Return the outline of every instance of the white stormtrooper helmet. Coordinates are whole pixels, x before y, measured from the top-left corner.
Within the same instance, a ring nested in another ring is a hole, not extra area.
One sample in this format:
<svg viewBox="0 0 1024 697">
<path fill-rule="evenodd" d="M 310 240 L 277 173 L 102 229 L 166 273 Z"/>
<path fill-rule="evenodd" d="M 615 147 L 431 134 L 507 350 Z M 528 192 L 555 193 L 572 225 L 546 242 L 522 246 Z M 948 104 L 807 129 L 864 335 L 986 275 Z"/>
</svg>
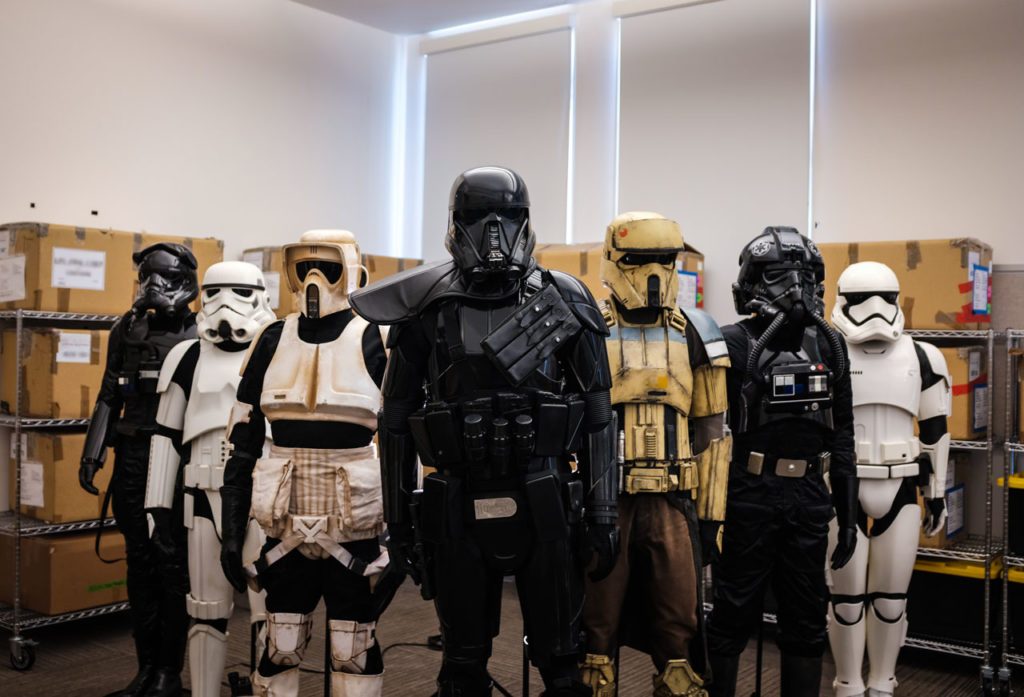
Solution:
<svg viewBox="0 0 1024 697">
<path fill-rule="evenodd" d="M 274 318 L 262 273 L 259 268 L 249 263 L 238 261 L 227 261 L 214 264 L 206 270 L 201 288 L 201 309 L 197 317 L 197 332 L 200 339 L 214 343 L 229 341 L 242 344 L 251 342 L 260 328 Z"/>
<path fill-rule="evenodd" d="M 905 318 L 899 303 L 899 282 L 895 273 L 885 264 L 868 261 L 854 264 L 845 269 L 838 279 L 837 300 L 832 312 L 831 321 L 849 343 L 860 343 L 870 341 L 894 341 L 900 337 L 904 328 Z"/>
<path fill-rule="evenodd" d="M 366 270 L 361 264 L 360 250 L 353 234 L 346 230 L 313 230 L 303 233 L 298 243 L 283 246 L 284 263 L 289 289 L 296 294 L 297 303 L 303 315 L 310 318 L 323 317 L 349 308 L 349 294 L 365 283 Z"/>
</svg>

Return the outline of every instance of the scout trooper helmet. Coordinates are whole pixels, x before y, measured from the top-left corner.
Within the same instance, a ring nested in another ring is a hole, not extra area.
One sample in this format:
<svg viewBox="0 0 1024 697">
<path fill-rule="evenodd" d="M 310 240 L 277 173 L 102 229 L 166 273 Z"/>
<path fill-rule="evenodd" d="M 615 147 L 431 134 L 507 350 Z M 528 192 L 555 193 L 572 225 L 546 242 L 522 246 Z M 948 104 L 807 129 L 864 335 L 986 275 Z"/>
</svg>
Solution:
<svg viewBox="0 0 1024 697">
<path fill-rule="evenodd" d="M 903 331 L 905 318 L 899 303 L 899 282 L 895 273 L 885 264 L 869 261 L 854 264 L 845 269 L 838 279 L 837 299 L 830 320 L 851 344 L 878 340 L 893 341 L 899 338 Z"/>
<path fill-rule="evenodd" d="M 676 265 L 679 253 L 685 248 L 679 223 L 652 212 L 627 212 L 616 217 L 607 228 L 601 268 L 601 279 L 619 303 L 628 310 L 646 307 L 672 308 L 676 306 L 679 283 Z"/>
<path fill-rule="evenodd" d="M 313 230 L 303 233 L 299 242 L 283 246 L 284 263 L 289 289 L 296 294 L 299 308 L 304 316 L 315 319 L 349 308 L 349 293 L 364 285 L 367 277 L 365 268 L 361 264 L 360 251 L 354 235 L 346 230 Z"/>
<path fill-rule="evenodd" d="M 206 270 L 201 288 L 201 308 L 197 318 L 197 334 L 203 340 L 215 343 L 229 341 L 240 344 L 246 344 L 252 341 L 261 326 L 274 319 L 262 272 L 254 264 L 238 261 L 226 261 L 213 264 Z"/>
</svg>

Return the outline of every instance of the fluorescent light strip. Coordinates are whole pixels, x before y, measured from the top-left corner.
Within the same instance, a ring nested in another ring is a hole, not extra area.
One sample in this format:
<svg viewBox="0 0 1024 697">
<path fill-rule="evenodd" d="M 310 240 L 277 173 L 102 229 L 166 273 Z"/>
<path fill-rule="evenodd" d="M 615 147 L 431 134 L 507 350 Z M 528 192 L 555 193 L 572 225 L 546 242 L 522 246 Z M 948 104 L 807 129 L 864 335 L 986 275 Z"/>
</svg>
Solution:
<svg viewBox="0 0 1024 697">
<path fill-rule="evenodd" d="M 806 234 L 808 238 L 813 239 L 814 235 L 814 156 L 815 122 L 816 82 L 817 34 L 817 0 L 809 0 L 810 6 L 809 57 L 809 117 L 808 158 L 807 223 Z"/>
<path fill-rule="evenodd" d="M 570 77 L 568 145 L 566 208 L 566 220 L 565 241 L 568 245 L 573 243 L 574 235 L 574 191 L 575 169 L 576 103 L 576 28 L 572 27 L 570 31 Z"/>
<path fill-rule="evenodd" d="M 403 241 L 402 237 L 405 227 L 405 207 L 407 134 L 408 122 L 407 116 L 408 102 L 407 92 L 408 86 L 408 54 L 409 40 L 403 37 L 396 39 L 398 46 L 394 53 L 395 63 L 393 74 L 391 116 L 391 141 L 390 146 L 391 164 L 391 229 L 388 250 L 392 256 L 402 256 Z"/>
<path fill-rule="evenodd" d="M 615 17 L 614 41 L 613 45 L 614 75 L 615 125 L 613 175 L 613 200 L 614 206 L 613 217 L 617 217 L 620 209 L 620 152 L 621 130 L 621 69 L 622 57 L 621 51 L 622 45 L 622 17 Z"/>
<path fill-rule="evenodd" d="M 573 4 L 564 4 L 555 6 L 484 20 L 443 28 L 428 32 L 422 36 L 426 38 L 438 38 L 479 31 L 561 14 L 570 13 L 573 9 Z"/>
</svg>

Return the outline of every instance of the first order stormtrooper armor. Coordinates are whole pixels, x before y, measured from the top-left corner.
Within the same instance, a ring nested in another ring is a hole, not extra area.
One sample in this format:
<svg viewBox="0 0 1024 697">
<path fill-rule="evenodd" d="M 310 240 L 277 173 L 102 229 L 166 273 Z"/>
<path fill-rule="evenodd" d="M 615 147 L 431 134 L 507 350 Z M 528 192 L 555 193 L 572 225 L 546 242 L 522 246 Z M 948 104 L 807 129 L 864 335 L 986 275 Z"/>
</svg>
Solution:
<svg viewBox="0 0 1024 697">
<path fill-rule="evenodd" d="M 198 339 L 181 342 L 172 349 L 162 366 L 158 388 L 161 397 L 157 418 L 158 431 L 151 440 L 150 467 L 145 506 L 154 520 L 158 542 L 167 536 L 172 510 L 181 505 L 187 538 L 190 591 L 186 598 L 186 609 L 194 621 L 187 639 L 193 697 L 219 697 L 227 653 L 227 624 L 233 610 L 233 590 L 220 568 L 220 492 L 228 450 L 225 433 L 240 378 L 239 373 L 247 349 L 260 328 L 274 318 L 261 270 L 251 264 L 231 260 L 212 265 L 205 274 L 201 288 L 202 307 L 198 316 Z M 252 623 L 264 620 L 262 594 L 249 590 Z M 259 527 L 250 522 L 250 546 L 259 547 Z M 184 498 L 180 505 L 175 499 L 183 494 Z"/>
<path fill-rule="evenodd" d="M 903 333 L 904 315 L 898 303 L 899 283 L 891 268 L 875 262 L 862 262 L 850 266 L 839 276 L 837 301 L 831 319 L 849 346 L 856 438 L 856 468 L 859 481 L 858 543 L 852 561 L 840 570 L 832 570 L 829 638 L 836 665 L 835 693 L 837 697 L 891 697 L 897 685 L 895 671 L 898 654 L 906 634 L 906 595 L 914 565 L 922 521 L 916 495 L 920 487 L 925 500 L 925 534 L 934 535 L 945 523 L 944 495 L 950 442 L 946 420 L 950 406 L 950 377 L 942 353 L 934 346 L 916 341 Z M 861 674 L 865 647 L 869 658 L 869 676 L 866 686 Z M 916 417 L 920 436 L 913 431 Z"/>
<path fill-rule="evenodd" d="M 365 279 L 357 242 L 349 231 L 318 230 L 304 233 L 299 242 L 283 248 L 287 281 L 301 311 L 266 326 L 253 343 L 244 366 L 228 433 L 232 450 L 225 469 L 221 493 L 222 541 L 221 560 L 225 575 L 239 591 L 252 582 L 266 590 L 267 644 L 252 680 L 255 693 L 262 697 L 298 695 L 300 665 L 311 637 L 312 615 L 321 598 L 325 599 L 330 638 L 330 685 L 334 697 L 373 697 L 381 694 L 384 667 L 375 635 L 376 614 L 370 581 L 388 564 L 376 538 L 383 532 L 380 468 L 373 443 L 386 357 L 381 330 L 355 315 L 349 307 L 349 294 Z M 268 538 L 255 562 L 242 557 L 249 510 Z M 270 425 L 272 443 L 268 457 L 263 456 L 266 420 Z"/>
<path fill-rule="evenodd" d="M 856 546 L 857 483 L 854 456 L 853 407 L 845 344 L 820 315 L 824 263 L 815 245 L 792 228 L 767 228 L 743 249 L 734 296 L 737 312 L 754 316 L 723 328 L 732 367 L 728 370 L 729 420 L 734 443 L 721 557 L 714 569 L 714 606 L 707 625 L 711 673 L 709 692 L 713 697 L 734 696 L 739 656 L 762 617 L 763 595 L 770 582 L 777 602 L 778 642 L 781 655 L 781 694 L 787 697 L 806 697 L 819 695 L 822 657 L 825 648 L 828 593 L 825 574 L 829 523 L 835 510 L 837 544 L 830 559 L 833 570 L 847 564 Z M 830 475 L 831 496 L 824 475 Z"/>
<path fill-rule="evenodd" d="M 196 337 L 196 319 L 188 304 L 198 296 L 196 257 L 185 246 L 160 242 L 134 254 L 140 285 L 139 296 L 129 311 L 111 328 L 106 367 L 86 438 L 79 471 L 80 484 L 88 493 L 98 493 L 92 482 L 96 471 L 103 466 L 107 446 L 112 446 L 116 455 L 109 493 L 116 525 L 125 538 L 128 594 L 139 670 L 128 686 L 114 695 L 179 695 L 188 619 L 184 603 L 188 585 L 183 527 L 179 524 L 171 529 L 175 544 L 160 549 L 151 537 L 144 504 L 151 438 L 157 432 L 158 380 L 163 361 L 177 344 Z"/>
<path fill-rule="evenodd" d="M 393 325 L 380 426 L 385 509 L 392 560 L 419 577 L 425 597 L 434 597 L 443 637 L 444 656 L 438 680 L 440 697 L 491 695 L 487 664 L 498 628 L 503 577 L 514 574 L 522 607 L 530 659 L 540 670 L 548 695 L 590 695 L 590 690 L 580 681 L 582 572 L 586 562 L 595 578 L 608 574 L 617 552 L 615 439 L 616 421 L 609 399 L 610 380 L 605 342 L 608 331 L 593 297 L 575 277 L 539 268 L 531 255 L 535 244 L 525 183 L 516 173 L 501 167 L 480 167 L 459 175 L 451 190 L 447 247 L 454 260 L 427 265 L 389 278 L 353 295 L 353 308 L 371 321 Z M 415 496 L 417 453 L 424 464 L 436 468 Z"/>
<path fill-rule="evenodd" d="M 607 344 L 613 384 L 610 398 L 618 416 L 622 491 L 619 496 L 618 515 L 622 548 L 612 574 L 599 582 L 587 582 L 583 619 L 588 645 L 582 672 L 595 697 L 613 697 L 616 693 L 613 655 L 621 641 L 650 653 L 658 673 L 653 680 L 653 693 L 659 697 L 706 696 L 702 680 L 694 671 L 689 660 L 690 646 L 703 616 L 700 580 L 702 538 L 709 557 L 724 518 L 731 438 L 723 431 L 727 402 L 726 387 L 727 347 L 717 324 L 701 310 L 676 308 L 678 288 L 677 257 L 683 249 L 683 236 L 677 223 L 652 212 L 621 214 L 607 227 L 601 277 L 613 296 L 600 306 L 611 332 Z"/>
</svg>

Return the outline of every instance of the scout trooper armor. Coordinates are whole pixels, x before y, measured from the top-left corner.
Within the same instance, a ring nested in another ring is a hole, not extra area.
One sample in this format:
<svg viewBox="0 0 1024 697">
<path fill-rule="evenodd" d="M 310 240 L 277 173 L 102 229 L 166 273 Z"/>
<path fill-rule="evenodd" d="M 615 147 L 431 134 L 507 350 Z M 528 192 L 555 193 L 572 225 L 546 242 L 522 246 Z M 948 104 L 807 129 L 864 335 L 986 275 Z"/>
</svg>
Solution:
<svg viewBox="0 0 1024 697">
<path fill-rule="evenodd" d="M 245 262 L 230 261 L 214 264 L 206 271 L 201 288 L 202 307 L 197 320 L 198 338 L 175 345 L 163 364 L 157 389 L 161 396 L 157 417 L 158 432 L 152 437 L 145 507 L 154 519 L 158 541 L 167 536 L 179 481 L 185 495 L 182 502 L 184 524 L 188 531 L 188 558 L 190 591 L 186 598 L 186 609 L 194 621 L 188 636 L 192 694 L 196 697 L 217 697 L 221 691 L 227 648 L 227 622 L 233 610 L 233 590 L 220 568 L 220 493 L 227 451 L 225 431 L 234 402 L 245 352 L 260 327 L 274 318 L 261 271 Z M 254 591 L 249 594 L 252 623 L 263 621 L 263 596 Z M 250 524 L 250 546 L 259 548 L 259 529 Z"/>
<path fill-rule="evenodd" d="M 916 341 L 903 333 L 904 315 L 898 303 L 899 283 L 891 268 L 875 262 L 861 262 L 848 267 L 839 278 L 837 300 L 831 319 L 849 345 L 856 437 L 856 460 L 861 512 L 856 551 L 850 563 L 840 570 L 832 570 L 829 638 L 836 665 L 835 693 L 837 697 L 889 697 L 897 685 L 895 670 L 898 654 L 906 633 L 906 595 L 914 564 L 922 516 L 915 497 L 919 486 L 925 499 L 924 530 L 930 536 L 941 530 L 946 518 L 944 496 L 950 439 L 945 426 L 950 407 L 950 377 L 942 353 L 932 345 Z M 866 686 L 861 673 L 866 646 L 870 667 Z M 833 522 L 830 543 L 835 546 L 835 526 Z M 916 417 L 920 435 L 914 435 Z"/>
<path fill-rule="evenodd" d="M 613 656 L 620 641 L 649 652 L 659 673 L 653 677 L 655 696 L 706 696 L 702 681 L 689 664 L 690 640 L 697 634 L 703 605 L 700 589 L 702 532 L 709 557 L 725 512 L 731 438 L 724 431 L 728 353 L 722 333 L 711 317 L 698 310 L 682 311 L 675 306 L 678 289 L 677 256 L 683 249 L 683 236 L 678 224 L 655 213 L 641 212 L 620 215 L 607 227 L 601 277 L 613 296 L 600 306 L 612 334 L 606 340 L 613 382 L 610 398 L 619 418 L 620 481 L 619 512 L 622 551 L 612 573 L 605 580 L 587 582 L 584 621 L 588 649 L 582 672 L 595 697 L 612 697 L 616 692 Z M 644 622 L 627 621 L 638 612 Z M 634 561 L 641 557 L 649 561 L 638 566 Z"/>
<path fill-rule="evenodd" d="M 299 668 L 312 632 L 312 614 L 321 598 L 325 598 L 330 637 L 330 692 L 336 697 L 372 697 L 381 693 L 384 666 L 374 633 L 378 613 L 369 581 L 388 564 L 376 540 L 383 531 L 380 468 L 373 443 L 386 358 L 381 331 L 349 310 L 349 293 L 360 285 L 365 276 L 354 235 L 347 231 L 318 230 L 305 233 L 298 243 L 283 247 L 288 286 L 295 295 L 300 312 L 266 326 L 255 340 L 244 365 L 228 433 L 232 451 L 226 467 L 221 496 L 223 523 L 222 565 L 226 576 L 240 591 L 249 581 L 266 589 L 268 643 L 252 682 L 258 696 L 280 697 L 299 694 Z M 256 561 L 243 560 L 243 538 L 250 511 L 268 538 Z M 267 421 L 273 442 L 268 457 L 262 453 Z"/>
</svg>

